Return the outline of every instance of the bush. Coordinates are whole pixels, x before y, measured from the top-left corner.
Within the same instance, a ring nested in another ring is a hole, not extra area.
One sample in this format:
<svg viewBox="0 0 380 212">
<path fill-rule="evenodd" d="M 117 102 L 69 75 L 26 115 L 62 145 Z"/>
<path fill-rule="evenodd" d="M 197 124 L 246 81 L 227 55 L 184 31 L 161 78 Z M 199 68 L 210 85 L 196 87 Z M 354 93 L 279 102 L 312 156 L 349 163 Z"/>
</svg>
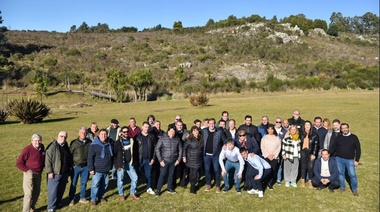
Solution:
<svg viewBox="0 0 380 212">
<path fill-rule="evenodd" d="M 209 99 L 206 93 L 200 92 L 198 94 L 194 94 L 194 93 L 190 95 L 189 100 L 190 104 L 193 106 L 199 106 L 203 107 L 207 105 L 209 101 Z"/>
<path fill-rule="evenodd" d="M 0 124 L 4 123 L 8 116 L 8 114 L 4 109 L 0 109 Z"/>
<path fill-rule="evenodd" d="M 8 113 L 12 116 L 16 116 L 23 124 L 30 124 L 37 123 L 41 122 L 44 118 L 50 114 L 50 109 L 48 106 L 41 102 L 29 99 L 27 100 L 21 99 L 23 100 L 12 100 L 8 103 L 7 108 Z"/>
</svg>

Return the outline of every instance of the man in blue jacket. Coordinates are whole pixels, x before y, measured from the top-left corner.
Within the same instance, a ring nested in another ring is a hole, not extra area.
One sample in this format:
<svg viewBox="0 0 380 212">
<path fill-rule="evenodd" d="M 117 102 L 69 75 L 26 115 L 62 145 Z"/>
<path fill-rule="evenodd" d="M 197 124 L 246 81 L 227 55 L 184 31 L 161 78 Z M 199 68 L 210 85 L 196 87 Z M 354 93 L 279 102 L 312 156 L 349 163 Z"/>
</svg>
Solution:
<svg viewBox="0 0 380 212">
<path fill-rule="evenodd" d="M 321 158 L 316 160 L 314 166 L 314 176 L 312 179 L 312 183 L 315 188 L 316 186 L 318 191 L 326 187 L 329 187 L 329 191 L 333 193 L 334 189 L 339 187 L 339 180 L 338 176 L 339 172 L 338 171 L 337 164 L 334 158 L 330 158 L 329 150 L 325 149 L 324 148 L 321 152 Z"/>
<path fill-rule="evenodd" d="M 99 131 L 99 136 L 94 139 L 89 148 L 89 152 L 87 161 L 88 165 L 88 169 L 91 175 L 93 175 L 92 179 L 91 192 L 91 205 L 96 207 L 96 199 L 98 196 L 98 201 L 104 203 L 108 201 L 103 196 L 107 188 L 109 180 L 109 172 L 112 168 L 113 164 L 113 143 L 112 139 L 108 138 L 107 132 L 106 128 Z"/>
</svg>

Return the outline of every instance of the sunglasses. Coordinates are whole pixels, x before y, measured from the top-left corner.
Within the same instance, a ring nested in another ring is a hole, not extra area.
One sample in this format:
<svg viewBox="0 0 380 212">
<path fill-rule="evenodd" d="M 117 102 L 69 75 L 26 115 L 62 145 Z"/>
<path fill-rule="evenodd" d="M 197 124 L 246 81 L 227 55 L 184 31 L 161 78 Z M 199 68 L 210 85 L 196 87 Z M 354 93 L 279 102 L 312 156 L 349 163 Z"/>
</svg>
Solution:
<svg viewBox="0 0 380 212">
<path fill-rule="evenodd" d="M 283 123 L 280 121 L 276 121 L 276 123 Z"/>
<path fill-rule="evenodd" d="M 128 133 L 128 131 L 122 131 L 122 133 Z"/>
<path fill-rule="evenodd" d="M 239 135 L 239 137 L 243 137 L 247 135 L 244 134 L 243 135 Z"/>
</svg>

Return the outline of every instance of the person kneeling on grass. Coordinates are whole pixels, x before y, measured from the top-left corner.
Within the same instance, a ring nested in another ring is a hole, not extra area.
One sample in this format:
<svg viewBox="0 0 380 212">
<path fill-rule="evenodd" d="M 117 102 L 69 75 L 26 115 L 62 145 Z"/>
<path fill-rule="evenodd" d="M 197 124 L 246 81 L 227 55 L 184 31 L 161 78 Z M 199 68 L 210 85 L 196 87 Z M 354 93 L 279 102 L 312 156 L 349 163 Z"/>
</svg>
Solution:
<svg viewBox="0 0 380 212">
<path fill-rule="evenodd" d="M 338 176 L 339 174 L 337 166 L 337 164 L 334 158 L 330 158 L 330 155 L 328 150 L 324 148 L 321 152 L 321 158 L 316 160 L 314 166 L 314 176 L 312 179 L 312 183 L 315 188 L 316 186 L 318 191 L 326 187 L 328 187 L 330 192 L 331 192 L 335 191 L 333 190 L 339 187 L 339 180 Z"/>
<path fill-rule="evenodd" d="M 261 199 L 263 196 L 263 187 L 264 189 L 268 180 L 269 179 L 267 179 L 271 172 L 271 167 L 268 162 L 267 163 L 264 159 L 257 155 L 253 153 L 248 154 L 248 150 L 244 147 L 240 148 L 240 153 L 243 158 L 248 164 L 253 169 L 249 169 L 250 173 L 249 172 L 249 176 L 254 176 L 253 179 L 253 189 L 249 190 L 248 193 L 251 194 L 257 194 Z"/>
</svg>

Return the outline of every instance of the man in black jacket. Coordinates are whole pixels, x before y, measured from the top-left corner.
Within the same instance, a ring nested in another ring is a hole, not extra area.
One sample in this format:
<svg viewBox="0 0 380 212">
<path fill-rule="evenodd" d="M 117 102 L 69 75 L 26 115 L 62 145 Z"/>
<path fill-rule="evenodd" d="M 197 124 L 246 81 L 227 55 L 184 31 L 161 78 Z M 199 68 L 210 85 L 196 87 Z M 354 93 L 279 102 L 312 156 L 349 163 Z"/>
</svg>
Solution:
<svg viewBox="0 0 380 212">
<path fill-rule="evenodd" d="M 303 127 L 305 122 L 300 116 L 300 112 L 299 110 L 295 110 L 293 111 L 293 115 L 292 117 L 288 119 L 290 125 L 294 125 L 297 126 L 298 131 L 300 134 L 303 130 Z"/>
<path fill-rule="evenodd" d="M 252 116 L 250 115 L 246 115 L 245 118 L 245 123 L 240 126 L 239 126 L 238 130 L 245 130 L 248 136 L 255 138 L 255 139 L 259 146 L 260 146 L 261 139 L 261 135 L 258 130 L 257 126 L 253 125 L 252 122 Z"/>
<path fill-rule="evenodd" d="M 86 191 L 86 187 L 89 176 L 89 172 L 87 164 L 87 158 L 90 145 L 92 141 L 86 137 L 87 135 L 87 131 L 86 127 L 81 127 L 79 130 L 79 135 L 77 139 L 73 140 L 70 144 L 70 150 L 72 154 L 74 167 L 73 168 L 73 172 L 71 176 L 71 181 L 69 195 L 70 202 L 70 206 L 74 204 L 76 188 L 79 177 L 79 175 L 81 179 L 80 184 L 80 203 L 88 203 L 89 201 L 85 199 Z"/>
<path fill-rule="evenodd" d="M 176 192 L 173 187 L 173 177 L 175 168 L 179 163 L 181 159 L 182 155 L 182 146 L 179 138 L 175 136 L 175 128 L 170 128 L 167 133 L 161 138 L 159 140 L 155 148 L 155 152 L 159 163 L 160 163 L 160 174 L 157 187 L 156 196 L 157 197 L 160 195 L 164 180 L 168 171 L 167 190 L 170 194 L 175 194 Z"/>
<path fill-rule="evenodd" d="M 139 171 L 141 172 L 145 171 L 144 172 L 147 182 L 147 193 L 154 195 L 155 194 L 153 190 L 152 189 L 152 176 L 151 178 L 152 171 L 152 167 L 154 163 L 155 158 L 154 147 L 155 149 L 156 138 L 153 134 L 149 132 L 150 126 L 151 125 L 147 122 L 143 122 L 141 130 L 141 132 L 135 136 L 134 152 L 135 152 L 134 156 L 138 158 L 134 159 L 136 164 L 139 164 Z"/>
</svg>

